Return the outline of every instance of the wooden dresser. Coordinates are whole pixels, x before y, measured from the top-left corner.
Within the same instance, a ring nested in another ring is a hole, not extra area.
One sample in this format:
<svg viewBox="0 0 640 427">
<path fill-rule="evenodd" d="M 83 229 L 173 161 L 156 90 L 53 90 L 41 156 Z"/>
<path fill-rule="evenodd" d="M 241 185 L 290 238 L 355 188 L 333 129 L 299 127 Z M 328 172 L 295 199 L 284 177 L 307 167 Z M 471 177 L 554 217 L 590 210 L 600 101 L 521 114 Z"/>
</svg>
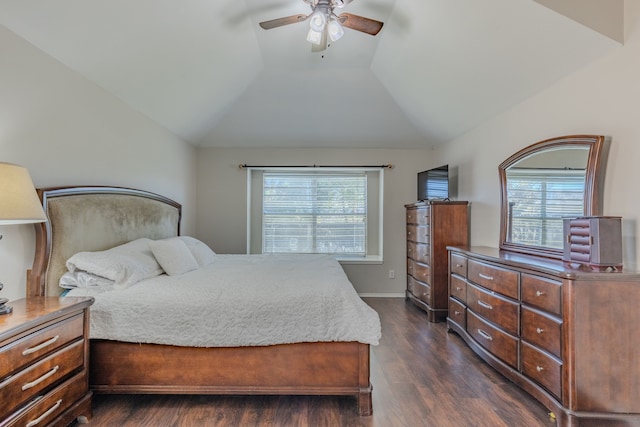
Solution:
<svg viewBox="0 0 640 427">
<path fill-rule="evenodd" d="M 561 261 L 507 252 L 485 247 L 450 248 L 450 290 L 448 327 L 460 335 L 481 358 L 545 405 L 556 416 L 559 426 L 640 426 L 640 274 L 616 272 L 608 273 L 573 269 Z"/>
<path fill-rule="evenodd" d="M 94 301 L 89 298 L 28 297 L 30 298 L 10 302 L 14 312 L 0 317 L 0 426 L 66 426 L 79 417 L 91 418 L 91 393 L 88 388 L 88 308 Z"/>
<path fill-rule="evenodd" d="M 434 322 L 446 319 L 448 308 L 448 286 L 447 245 L 466 245 L 468 241 L 468 201 L 429 201 L 405 205 L 406 211 L 407 255 L 407 282 L 406 297 L 426 311 L 429 321 Z"/>
</svg>

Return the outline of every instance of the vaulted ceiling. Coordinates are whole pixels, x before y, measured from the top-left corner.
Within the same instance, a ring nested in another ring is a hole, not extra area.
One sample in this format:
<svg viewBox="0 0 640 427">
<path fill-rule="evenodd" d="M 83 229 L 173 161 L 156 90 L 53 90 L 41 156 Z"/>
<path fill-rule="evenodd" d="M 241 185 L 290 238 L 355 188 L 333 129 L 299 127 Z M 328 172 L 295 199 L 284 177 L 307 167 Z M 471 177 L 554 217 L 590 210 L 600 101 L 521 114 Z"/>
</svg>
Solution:
<svg viewBox="0 0 640 427">
<path fill-rule="evenodd" d="M 309 6 L 301 0 L 0 0 L 0 24 L 193 145 L 219 147 L 315 147 L 426 148 L 447 142 L 544 89 L 621 45 L 623 0 L 353 0 L 343 11 L 383 21 L 383 30 L 375 37 L 349 29 L 323 53 L 312 52 L 306 37 L 308 23 L 302 22 L 265 31 L 257 25 L 261 21 L 310 12 Z"/>
</svg>

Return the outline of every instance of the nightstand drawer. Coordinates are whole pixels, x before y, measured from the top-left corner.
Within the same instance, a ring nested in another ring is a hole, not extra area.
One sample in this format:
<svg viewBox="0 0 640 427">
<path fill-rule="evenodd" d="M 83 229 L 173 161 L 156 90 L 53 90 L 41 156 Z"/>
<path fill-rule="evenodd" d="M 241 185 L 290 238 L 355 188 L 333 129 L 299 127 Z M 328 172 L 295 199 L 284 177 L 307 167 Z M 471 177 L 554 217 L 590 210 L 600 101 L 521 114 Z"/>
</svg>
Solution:
<svg viewBox="0 0 640 427">
<path fill-rule="evenodd" d="M 47 426 L 54 420 L 70 407 L 86 395 L 87 372 L 85 370 L 65 382 L 44 396 L 31 402 L 15 414 L 13 418 L 4 426 L 9 427 L 28 426 L 26 425 L 39 426 Z"/>
<path fill-rule="evenodd" d="M 80 340 L 60 350 L 16 374 L 7 378 L 4 382 L 0 383 L 0 400 L 4 411 L 9 412 L 36 396 L 43 390 L 67 376 L 71 373 L 83 367 L 84 363 L 84 340 Z"/>
<path fill-rule="evenodd" d="M 78 338 L 83 336 L 84 321 L 81 313 L 69 319 L 66 319 L 51 326 L 43 328 L 27 335 L 22 338 L 17 339 L 0 348 L 0 380 L 12 373 L 18 371 L 35 360 L 61 347 Z"/>
</svg>

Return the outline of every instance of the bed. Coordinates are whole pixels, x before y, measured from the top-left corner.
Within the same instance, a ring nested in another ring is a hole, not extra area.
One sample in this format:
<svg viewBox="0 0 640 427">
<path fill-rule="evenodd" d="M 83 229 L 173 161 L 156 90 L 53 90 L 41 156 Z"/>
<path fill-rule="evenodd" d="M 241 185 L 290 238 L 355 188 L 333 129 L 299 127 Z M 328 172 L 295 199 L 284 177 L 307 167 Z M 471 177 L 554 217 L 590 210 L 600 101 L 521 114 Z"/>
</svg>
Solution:
<svg viewBox="0 0 640 427">
<path fill-rule="evenodd" d="M 370 345 L 377 343 L 375 338 L 360 337 L 346 332 L 334 339 L 326 336 L 317 341 L 306 337 L 282 338 L 276 343 L 261 342 L 258 338 L 262 332 L 254 334 L 254 340 L 237 345 L 232 341 L 206 342 L 207 336 L 195 344 L 184 343 L 170 344 L 162 341 L 163 327 L 155 327 L 158 341 L 130 337 L 124 340 L 105 335 L 95 338 L 92 330 L 90 344 L 90 387 L 96 393 L 139 394 L 253 394 L 354 396 L 356 401 L 358 413 L 363 416 L 372 414 L 372 387 L 370 383 Z M 65 187 L 38 190 L 49 222 L 36 225 L 36 251 L 33 267 L 28 276 L 28 296 L 61 295 L 60 278 L 68 273 L 68 260 L 78 253 L 103 251 L 139 240 L 163 241 L 176 239 L 180 234 L 181 206 L 168 198 L 140 190 L 111 187 Z M 191 323 L 195 329 L 204 325 L 193 324 L 194 320 L 178 319 L 190 309 L 179 304 L 170 304 L 160 317 L 164 322 Z M 100 312 L 101 300 L 99 294 L 91 311 L 92 329 L 100 330 L 93 318 L 107 318 L 111 315 Z M 226 264 L 238 265 L 241 256 L 216 255 L 213 268 Z M 147 283 L 145 279 L 124 290 L 123 294 L 133 289 L 139 293 Z M 254 262 L 268 266 L 271 261 L 257 255 Z M 203 275 L 204 267 L 184 274 Z M 244 299 L 234 303 L 236 307 L 244 307 Z M 117 295 L 118 290 L 101 295 Z M 290 302 L 288 310 L 300 302 Z M 379 338 L 379 320 L 375 314 L 377 325 Z M 309 265 L 317 262 L 309 259 Z M 247 289 L 245 295 L 254 292 Z"/>
</svg>

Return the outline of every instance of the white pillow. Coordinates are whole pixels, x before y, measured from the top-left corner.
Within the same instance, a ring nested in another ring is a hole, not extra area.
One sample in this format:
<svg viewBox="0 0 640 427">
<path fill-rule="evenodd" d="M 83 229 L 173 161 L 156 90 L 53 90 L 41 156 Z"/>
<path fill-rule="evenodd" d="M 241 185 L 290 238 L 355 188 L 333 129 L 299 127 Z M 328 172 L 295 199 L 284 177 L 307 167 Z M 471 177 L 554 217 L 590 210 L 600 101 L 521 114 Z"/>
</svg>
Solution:
<svg viewBox="0 0 640 427">
<path fill-rule="evenodd" d="M 215 252 L 208 246 L 204 243 L 197 239 L 189 236 L 179 236 L 185 243 L 198 263 L 199 266 L 202 267 L 210 264 L 214 261 L 215 257 Z"/>
<path fill-rule="evenodd" d="M 115 281 L 115 288 L 125 288 L 141 280 L 159 275 L 164 272 L 151 252 L 149 245 L 150 239 L 142 238 L 104 251 L 90 252 L 79 252 L 67 260 L 66 265 L 70 272 L 80 270 Z"/>
<path fill-rule="evenodd" d="M 152 252 L 159 264 L 169 276 L 182 274 L 199 268 L 199 265 L 184 241 L 177 237 L 153 241 L 149 243 Z"/>
</svg>

